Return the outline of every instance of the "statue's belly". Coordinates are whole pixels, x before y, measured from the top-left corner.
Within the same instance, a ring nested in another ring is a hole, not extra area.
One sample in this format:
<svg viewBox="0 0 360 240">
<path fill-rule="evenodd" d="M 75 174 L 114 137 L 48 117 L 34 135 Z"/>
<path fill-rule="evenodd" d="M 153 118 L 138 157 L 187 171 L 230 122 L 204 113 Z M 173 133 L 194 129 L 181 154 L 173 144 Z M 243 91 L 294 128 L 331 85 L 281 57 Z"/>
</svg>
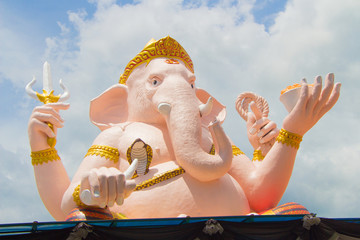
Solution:
<svg viewBox="0 0 360 240">
<path fill-rule="evenodd" d="M 176 217 L 181 214 L 185 214 L 192 217 L 205 216 L 220 216 L 241 215 L 248 214 L 250 210 L 248 202 L 242 189 L 234 179 L 228 174 L 217 180 L 209 182 L 200 182 L 186 173 L 180 175 L 159 183 L 151 187 L 138 191 L 133 192 L 125 201 L 122 206 L 116 206 L 110 209 L 115 212 L 119 212 L 130 218 L 151 218 Z"/>
</svg>

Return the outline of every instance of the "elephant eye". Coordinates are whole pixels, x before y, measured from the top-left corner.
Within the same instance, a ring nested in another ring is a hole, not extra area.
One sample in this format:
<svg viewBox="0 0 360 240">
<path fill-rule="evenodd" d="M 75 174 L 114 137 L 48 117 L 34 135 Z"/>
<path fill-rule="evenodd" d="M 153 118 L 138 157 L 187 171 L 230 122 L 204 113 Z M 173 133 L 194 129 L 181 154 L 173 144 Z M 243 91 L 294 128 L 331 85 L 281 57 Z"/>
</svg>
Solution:
<svg viewBox="0 0 360 240">
<path fill-rule="evenodd" d="M 161 84 L 161 80 L 159 78 L 155 77 L 151 79 L 151 83 L 153 87 L 156 87 Z"/>
<path fill-rule="evenodd" d="M 191 87 L 194 88 L 194 84 L 191 84 Z"/>
</svg>

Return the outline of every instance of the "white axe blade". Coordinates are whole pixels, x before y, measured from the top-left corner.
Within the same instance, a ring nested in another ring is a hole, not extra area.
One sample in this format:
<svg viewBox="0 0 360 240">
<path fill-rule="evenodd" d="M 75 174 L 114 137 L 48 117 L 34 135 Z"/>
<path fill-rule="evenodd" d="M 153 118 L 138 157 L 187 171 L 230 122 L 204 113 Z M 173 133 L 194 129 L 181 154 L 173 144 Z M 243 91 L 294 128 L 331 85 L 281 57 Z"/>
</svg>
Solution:
<svg viewBox="0 0 360 240">
<path fill-rule="evenodd" d="M 53 89 L 52 79 L 51 75 L 50 64 L 46 61 L 43 66 L 43 90 L 44 90 L 48 93 L 50 93 Z"/>
</svg>

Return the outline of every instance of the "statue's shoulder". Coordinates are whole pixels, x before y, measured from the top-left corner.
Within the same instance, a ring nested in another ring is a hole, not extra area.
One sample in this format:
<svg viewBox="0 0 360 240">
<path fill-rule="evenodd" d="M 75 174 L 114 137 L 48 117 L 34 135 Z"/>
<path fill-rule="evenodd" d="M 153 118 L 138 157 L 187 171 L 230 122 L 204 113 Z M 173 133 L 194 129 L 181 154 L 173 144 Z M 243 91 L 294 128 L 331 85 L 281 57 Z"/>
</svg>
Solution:
<svg viewBox="0 0 360 240">
<path fill-rule="evenodd" d="M 134 140 L 138 138 L 143 139 L 147 139 L 158 138 L 163 135 L 163 130 L 157 125 L 139 122 L 127 122 L 119 124 L 115 124 L 108 128 L 104 130 L 98 135 L 93 144 L 111 146 L 115 147 L 120 145 L 118 144 L 124 145 L 128 144 L 130 146 Z"/>
<path fill-rule="evenodd" d="M 120 138 L 124 135 L 125 129 L 119 125 L 114 125 L 100 132 L 98 136 L 95 139 L 93 143 L 94 144 L 99 145 L 116 146 Z"/>
</svg>

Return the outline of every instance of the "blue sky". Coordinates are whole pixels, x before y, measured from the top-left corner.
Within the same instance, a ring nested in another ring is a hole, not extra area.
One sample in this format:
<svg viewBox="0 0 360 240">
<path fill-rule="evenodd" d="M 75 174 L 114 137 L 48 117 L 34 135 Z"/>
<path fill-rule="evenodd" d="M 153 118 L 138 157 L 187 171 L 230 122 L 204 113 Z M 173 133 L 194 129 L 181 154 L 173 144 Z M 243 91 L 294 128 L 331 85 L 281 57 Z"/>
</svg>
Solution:
<svg viewBox="0 0 360 240">
<path fill-rule="evenodd" d="M 27 138 L 27 122 L 33 108 L 39 104 L 25 94 L 24 88 L 34 74 L 38 81 L 34 88 L 41 91 L 42 65 L 45 60 L 51 63 L 55 91 L 61 91 L 56 83 L 60 77 L 72 93 L 70 110 L 61 113 L 66 122 L 65 127 L 59 131 L 57 148 L 69 175 L 73 175 L 94 138 L 99 132 L 88 120 L 89 101 L 116 82 L 126 64 L 145 44 L 151 37 L 158 38 L 169 35 L 178 40 L 191 56 L 194 63 L 198 86 L 205 89 L 227 106 L 228 115 L 224 125 L 225 130 L 236 144 L 250 156 L 252 151 L 245 134 L 245 124 L 235 111 L 234 104 L 237 95 L 244 91 L 253 91 L 269 100 L 271 118 L 280 126 L 287 113 L 278 99 L 280 90 L 304 77 L 311 81 L 316 75 L 334 72 L 337 80 L 342 82 L 342 94 L 338 103 L 305 137 L 298 154 L 292 177 L 282 202 L 296 201 L 301 203 L 320 216 L 329 217 L 360 217 L 360 211 L 356 206 L 360 197 L 360 187 L 356 181 L 360 165 L 360 132 L 358 128 L 360 99 L 358 95 L 360 88 L 360 51 L 358 44 L 360 33 L 356 30 L 360 24 L 360 2 L 356 0 L 345 0 L 340 3 L 335 0 L 281 0 L 255 1 L 251 0 L 231 1 L 184 1 L 179 0 L 125 1 L 100 0 L 56 1 L 8 1 L 0 0 L 0 103 L 0 190 L 8 193 L 0 196 L 0 223 L 15 222 L 51 221 L 52 217 L 47 212 L 38 196 L 29 157 L 30 150 Z"/>
</svg>

